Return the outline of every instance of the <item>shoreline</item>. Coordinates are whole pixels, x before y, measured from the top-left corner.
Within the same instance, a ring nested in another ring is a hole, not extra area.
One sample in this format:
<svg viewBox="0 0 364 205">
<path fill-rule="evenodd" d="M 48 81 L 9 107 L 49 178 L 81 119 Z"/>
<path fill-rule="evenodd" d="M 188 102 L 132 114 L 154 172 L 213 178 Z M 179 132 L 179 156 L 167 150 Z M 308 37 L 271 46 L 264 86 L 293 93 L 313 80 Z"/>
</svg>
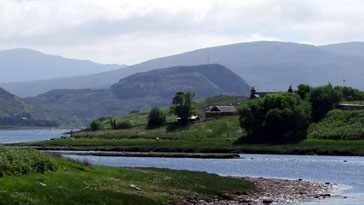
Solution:
<svg viewBox="0 0 364 205">
<path fill-rule="evenodd" d="M 248 204 L 252 205 L 257 204 L 292 203 L 296 203 L 314 201 L 327 199 L 331 197 L 333 192 L 339 188 L 336 184 L 326 183 L 321 183 L 306 181 L 301 180 L 303 179 L 294 180 L 284 179 L 266 178 L 258 177 L 260 178 L 250 177 L 231 177 L 246 180 L 255 184 L 257 190 L 244 193 L 226 194 L 220 197 L 216 197 L 210 200 L 200 200 L 197 198 L 193 198 L 185 200 L 180 203 L 169 203 L 172 204 L 177 204 L 190 205 L 194 204 L 205 205 L 213 204 L 224 205 L 229 205 Z"/>
<path fill-rule="evenodd" d="M 88 153 L 72 152 L 48 152 L 51 153 L 57 153 L 63 155 L 69 155 L 90 156 L 98 156 L 119 157 L 155 157 L 176 158 L 191 158 L 212 159 L 229 159 L 240 158 L 239 154 L 219 153 L 172 153 L 150 152 L 126 152 L 114 153 L 96 152 L 98 153 L 92 152 Z"/>
</svg>

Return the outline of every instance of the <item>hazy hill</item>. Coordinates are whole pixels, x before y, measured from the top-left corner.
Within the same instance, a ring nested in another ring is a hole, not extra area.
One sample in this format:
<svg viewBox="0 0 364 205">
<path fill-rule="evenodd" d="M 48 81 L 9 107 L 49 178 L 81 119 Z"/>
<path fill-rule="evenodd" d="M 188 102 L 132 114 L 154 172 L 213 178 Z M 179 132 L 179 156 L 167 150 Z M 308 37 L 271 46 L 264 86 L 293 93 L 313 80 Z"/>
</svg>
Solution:
<svg viewBox="0 0 364 205">
<path fill-rule="evenodd" d="M 348 43 L 333 44 L 329 45 L 321 46 L 324 50 L 340 55 L 347 56 L 364 58 L 364 42 L 350 42 Z"/>
<path fill-rule="evenodd" d="M 220 95 L 233 95 L 248 96 L 251 88 L 238 76 L 223 66 L 215 64 L 208 65 L 204 65 L 185 67 L 175 67 L 155 70 L 143 73 L 139 73 L 122 79 L 117 83 L 113 85 L 111 89 L 95 90 L 90 89 L 68 90 L 54 90 L 35 97 L 26 98 L 27 102 L 33 103 L 46 109 L 55 115 L 61 115 L 61 117 L 73 117 L 85 121 L 103 116 L 113 116 L 127 113 L 134 109 L 145 110 L 149 109 L 154 106 L 163 106 L 170 105 L 172 99 L 177 91 L 195 91 L 197 95 L 196 99 Z"/>
<path fill-rule="evenodd" d="M 62 87 L 73 88 L 105 88 L 119 81 L 120 79 L 135 73 L 147 71 L 164 67 L 168 67 L 184 65 L 187 66 L 207 63 L 207 55 L 209 55 L 210 63 L 218 63 L 225 66 L 246 80 L 249 85 L 255 86 L 258 91 L 273 91 L 286 90 L 289 85 L 295 86 L 300 83 L 305 83 L 315 86 L 325 84 L 330 81 L 333 85 L 342 85 L 342 80 L 346 79 L 347 85 L 364 90 L 364 85 L 361 78 L 364 74 L 364 66 L 363 43 L 352 43 L 336 44 L 324 46 L 315 46 L 303 44 L 279 42 L 272 42 L 262 41 L 258 42 L 243 43 L 207 48 L 201 49 L 176 55 L 159 58 L 148 61 L 125 68 L 93 75 L 33 82 L 20 84 L 5 84 L 4 87 L 22 96 L 26 96 L 38 94 L 44 91 Z"/>
<path fill-rule="evenodd" d="M 146 96 L 158 96 L 170 100 L 175 94 L 177 92 L 181 90 L 186 91 L 191 91 L 195 92 L 197 98 L 204 98 L 223 94 L 226 95 L 239 95 L 248 96 L 250 92 L 250 87 L 246 84 L 244 80 L 223 66 L 216 64 L 208 64 L 210 65 L 190 66 L 188 67 L 184 66 L 174 67 L 165 69 L 161 69 L 135 74 L 120 80 L 120 81 L 111 87 L 112 91 L 121 99 L 142 98 Z"/>
<path fill-rule="evenodd" d="M 49 55 L 30 49 L 12 49 L 8 50 L 4 50 L 0 51 L 0 69 L 1 67 L 0 83 L 11 82 L 16 82 L 31 81 L 61 77 L 65 77 L 94 74 L 125 67 L 125 65 L 119 65 L 115 64 L 109 65 L 98 64 L 87 60 L 81 60 L 69 59 L 53 55 Z"/>
</svg>

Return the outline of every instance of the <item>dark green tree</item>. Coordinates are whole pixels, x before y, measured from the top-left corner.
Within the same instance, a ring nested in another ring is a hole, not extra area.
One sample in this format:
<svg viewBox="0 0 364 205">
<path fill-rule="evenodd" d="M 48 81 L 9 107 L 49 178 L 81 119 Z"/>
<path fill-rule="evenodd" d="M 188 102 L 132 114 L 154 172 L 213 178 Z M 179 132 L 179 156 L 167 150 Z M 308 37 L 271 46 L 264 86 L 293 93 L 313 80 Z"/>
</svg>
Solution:
<svg viewBox="0 0 364 205">
<path fill-rule="evenodd" d="M 109 121 L 111 129 L 116 129 L 117 125 L 116 127 L 116 120 L 115 120 L 112 118 L 110 118 Z"/>
<path fill-rule="evenodd" d="M 295 142 L 304 139 L 306 136 L 307 127 L 309 123 L 311 115 L 311 110 L 310 105 L 307 101 L 303 101 L 296 93 L 278 93 L 276 94 L 270 94 L 264 97 L 265 98 L 251 100 L 239 109 L 240 117 L 240 126 L 247 131 L 247 135 L 245 139 L 250 142 L 259 143 L 274 144 Z"/>
<path fill-rule="evenodd" d="M 91 131 L 96 131 L 102 129 L 102 127 L 101 123 L 97 120 L 93 120 L 90 124 L 90 127 Z"/>
<path fill-rule="evenodd" d="M 164 113 L 160 111 L 160 109 L 158 107 L 154 107 L 150 112 L 148 115 L 148 122 L 147 127 L 150 128 L 154 128 L 159 127 L 165 124 L 166 122 L 166 117 Z"/>
<path fill-rule="evenodd" d="M 179 117 L 181 122 L 184 123 L 188 121 L 188 118 L 197 113 L 195 103 L 192 99 L 195 95 L 194 93 L 189 92 L 183 93 L 185 92 L 177 92 L 175 96 L 172 101 L 172 105 L 170 108 L 170 112 L 178 116 Z"/>
<path fill-rule="evenodd" d="M 351 87 L 342 86 L 338 86 L 334 88 L 334 89 L 339 91 L 342 95 L 344 99 L 344 100 L 349 101 L 360 101 L 364 100 L 364 92 L 361 91 L 357 89 L 355 89 Z"/>
<path fill-rule="evenodd" d="M 295 92 L 302 98 L 300 99 L 305 99 L 311 90 L 311 87 L 308 85 L 304 84 L 300 84 L 296 87 L 299 89 Z"/>
<path fill-rule="evenodd" d="M 335 108 L 335 105 L 339 104 L 342 98 L 342 94 L 337 90 L 333 88 L 331 84 L 327 84 L 329 85 L 318 87 L 312 88 L 311 92 L 309 94 L 309 100 L 312 106 L 312 118 L 315 122 L 323 118 L 326 114 L 326 113 Z"/>
</svg>

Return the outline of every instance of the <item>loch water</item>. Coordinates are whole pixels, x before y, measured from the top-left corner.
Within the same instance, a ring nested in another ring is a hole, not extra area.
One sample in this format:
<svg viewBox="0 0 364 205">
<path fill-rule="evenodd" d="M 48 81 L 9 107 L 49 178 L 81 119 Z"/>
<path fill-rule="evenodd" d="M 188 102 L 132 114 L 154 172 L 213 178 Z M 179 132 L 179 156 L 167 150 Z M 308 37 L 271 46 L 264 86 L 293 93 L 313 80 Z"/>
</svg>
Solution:
<svg viewBox="0 0 364 205">
<path fill-rule="evenodd" d="M 50 139 L 55 138 L 60 138 L 63 134 L 64 133 L 69 131 L 71 130 L 59 129 L 29 129 L 27 130 L 0 130 L 0 142 L 1 144 L 12 143 L 24 142 L 41 141 Z"/>
</svg>

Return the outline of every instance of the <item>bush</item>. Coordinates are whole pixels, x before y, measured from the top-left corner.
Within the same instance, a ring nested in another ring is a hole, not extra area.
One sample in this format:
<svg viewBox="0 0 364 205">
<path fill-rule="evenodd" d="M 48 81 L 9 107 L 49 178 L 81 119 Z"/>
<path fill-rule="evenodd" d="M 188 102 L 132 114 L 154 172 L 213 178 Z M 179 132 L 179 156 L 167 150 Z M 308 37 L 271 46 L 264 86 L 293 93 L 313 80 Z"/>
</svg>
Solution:
<svg viewBox="0 0 364 205">
<path fill-rule="evenodd" d="M 125 129 L 132 128 L 133 126 L 131 122 L 127 120 L 123 121 L 122 121 L 116 124 L 116 129 Z"/>
<path fill-rule="evenodd" d="M 93 120 L 90 124 L 90 130 L 93 131 L 101 130 L 102 128 L 102 124 L 97 120 Z"/>
<path fill-rule="evenodd" d="M 301 100 L 301 98 L 296 93 L 279 93 L 267 95 L 264 98 L 251 100 L 240 108 L 240 126 L 246 130 L 247 134 L 246 139 L 251 142 L 274 144 L 281 143 L 288 143 L 298 141 L 304 139 L 306 136 L 307 127 L 310 121 L 311 109 L 309 103 Z"/>
<path fill-rule="evenodd" d="M 327 84 L 329 85 L 313 88 L 309 94 L 309 100 L 311 104 L 312 108 L 312 119 L 316 121 L 320 120 L 321 119 L 325 116 L 327 112 L 335 108 L 335 104 L 336 105 L 341 101 L 342 97 L 341 93 L 336 89 L 333 88 L 331 84 Z"/>
<path fill-rule="evenodd" d="M 20 175 L 33 172 L 38 172 L 43 173 L 46 171 L 55 171 L 57 168 L 57 166 L 54 159 L 47 154 L 34 150 L 26 149 L 11 149 L 0 146 L 0 172 L 10 175 Z"/>
<path fill-rule="evenodd" d="M 159 110 L 159 108 L 155 107 L 150 111 L 150 112 L 148 116 L 148 122 L 147 127 L 150 128 L 154 128 L 159 127 L 165 124 L 166 120 L 166 117 L 164 113 Z"/>
</svg>

